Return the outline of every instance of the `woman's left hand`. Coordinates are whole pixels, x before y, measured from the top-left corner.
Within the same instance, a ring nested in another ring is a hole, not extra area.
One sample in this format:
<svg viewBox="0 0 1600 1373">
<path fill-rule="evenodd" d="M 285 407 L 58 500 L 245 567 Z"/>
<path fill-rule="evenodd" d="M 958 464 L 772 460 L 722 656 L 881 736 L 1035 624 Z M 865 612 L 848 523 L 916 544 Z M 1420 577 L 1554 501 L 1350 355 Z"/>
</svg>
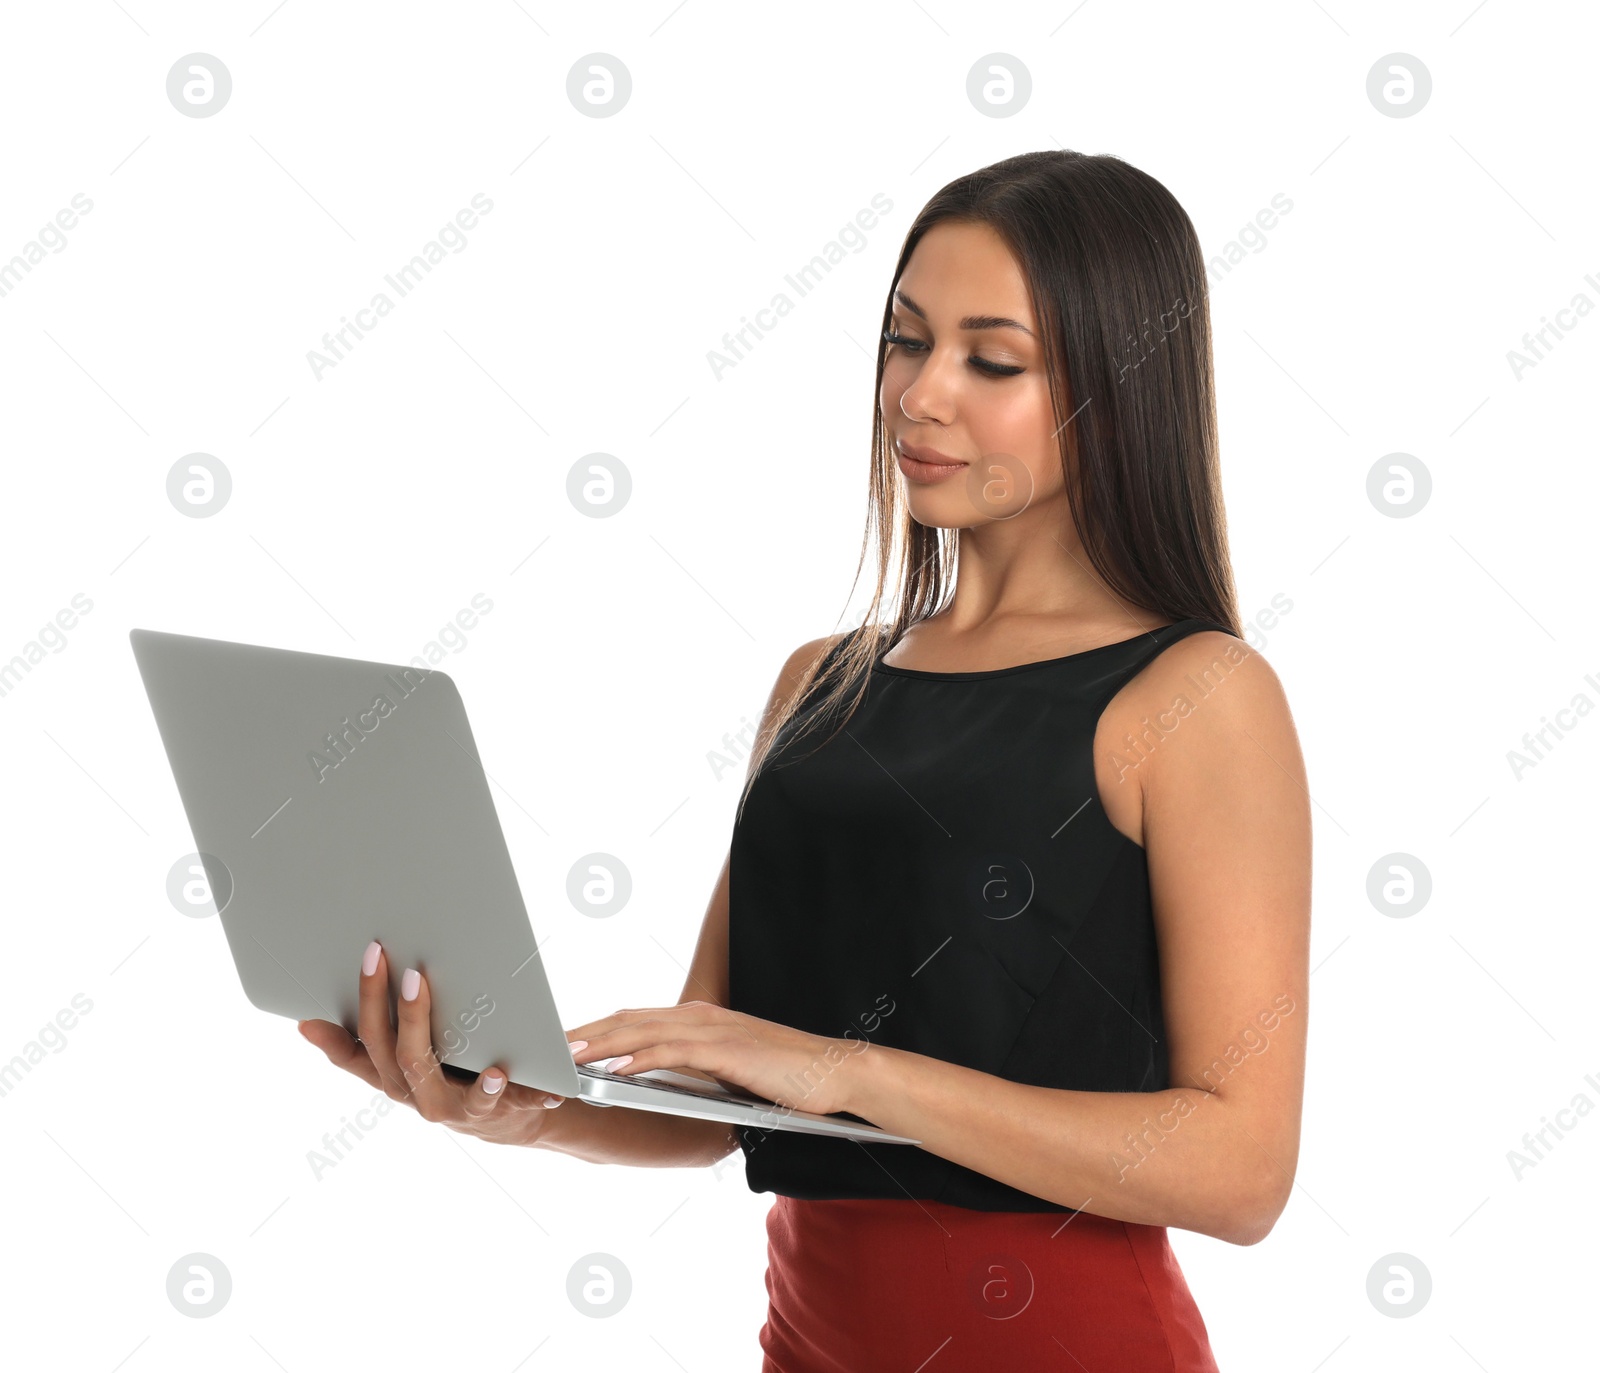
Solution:
<svg viewBox="0 0 1600 1373">
<path fill-rule="evenodd" d="M 809 1114 L 830 1114 L 849 1109 L 851 1079 L 859 1074 L 856 1060 L 869 1046 L 865 1039 L 836 1039 L 813 1035 L 700 1000 L 669 1007 L 621 1010 L 567 1032 L 576 1063 L 593 1063 L 624 1075 L 654 1069 L 696 1069 L 727 1086 Z"/>
</svg>

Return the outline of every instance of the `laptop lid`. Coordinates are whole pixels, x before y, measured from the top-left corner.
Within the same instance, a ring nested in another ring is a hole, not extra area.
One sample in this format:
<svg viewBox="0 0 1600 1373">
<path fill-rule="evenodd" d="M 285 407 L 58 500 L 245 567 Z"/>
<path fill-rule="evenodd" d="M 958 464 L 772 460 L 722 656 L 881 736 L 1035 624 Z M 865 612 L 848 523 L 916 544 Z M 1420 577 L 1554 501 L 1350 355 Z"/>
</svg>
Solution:
<svg viewBox="0 0 1600 1373">
<path fill-rule="evenodd" d="M 418 967 L 430 980 L 433 1042 L 442 1061 L 476 1073 L 498 1061 L 516 1083 L 572 1097 L 579 1083 L 459 692 L 446 673 L 135 628 L 131 644 L 244 991 L 255 1007 L 287 1017 L 329 1019 L 357 1033 L 359 964 L 368 942 L 378 938 L 387 952 L 392 997 L 405 967 Z"/>
</svg>

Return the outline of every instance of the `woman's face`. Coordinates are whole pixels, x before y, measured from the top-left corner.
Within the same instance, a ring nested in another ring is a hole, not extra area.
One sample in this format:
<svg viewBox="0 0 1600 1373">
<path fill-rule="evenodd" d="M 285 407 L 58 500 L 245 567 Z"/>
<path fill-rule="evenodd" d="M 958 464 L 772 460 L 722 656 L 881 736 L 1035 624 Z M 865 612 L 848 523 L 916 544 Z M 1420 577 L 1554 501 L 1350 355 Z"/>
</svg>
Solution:
<svg viewBox="0 0 1600 1373">
<path fill-rule="evenodd" d="M 923 525 L 957 528 L 1013 517 L 1062 493 L 1063 483 L 1054 412 L 1044 367 L 1043 348 L 1020 266 L 998 234 L 986 224 L 945 221 L 928 230 L 914 250 L 896 288 L 880 398 L 892 455 L 903 476 L 911 516 Z M 947 464 L 930 468 L 915 461 L 918 457 Z"/>
</svg>

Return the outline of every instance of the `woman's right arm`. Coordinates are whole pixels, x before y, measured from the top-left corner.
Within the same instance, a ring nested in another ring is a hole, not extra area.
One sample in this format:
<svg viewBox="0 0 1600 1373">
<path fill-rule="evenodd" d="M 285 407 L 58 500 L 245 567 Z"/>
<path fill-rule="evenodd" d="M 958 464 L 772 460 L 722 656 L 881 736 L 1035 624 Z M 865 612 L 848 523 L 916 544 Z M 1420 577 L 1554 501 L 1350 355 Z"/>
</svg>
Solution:
<svg viewBox="0 0 1600 1373">
<path fill-rule="evenodd" d="M 694 1167 L 711 1165 L 738 1147 L 733 1125 L 623 1107 L 597 1108 L 580 1101 L 568 1101 L 558 1109 L 541 1111 L 528 1145 L 560 1152 L 592 1162 L 648 1167 Z M 693 960 L 678 1002 L 697 1000 L 727 1006 L 728 997 L 729 860 L 725 859 L 703 921 Z M 781 702 L 840 636 L 829 636 L 806 643 L 789 656 L 769 696 L 759 727 L 764 733 Z"/>
</svg>

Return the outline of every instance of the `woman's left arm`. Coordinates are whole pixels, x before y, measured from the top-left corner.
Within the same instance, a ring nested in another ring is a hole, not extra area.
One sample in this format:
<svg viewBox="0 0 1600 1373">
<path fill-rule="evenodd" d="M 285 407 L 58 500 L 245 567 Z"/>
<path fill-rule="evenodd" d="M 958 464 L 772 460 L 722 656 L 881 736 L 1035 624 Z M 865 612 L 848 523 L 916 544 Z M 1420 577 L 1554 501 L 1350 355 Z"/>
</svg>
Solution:
<svg viewBox="0 0 1600 1373">
<path fill-rule="evenodd" d="M 1261 655 L 1237 645 L 1245 659 L 1140 762 L 1145 842 L 1159 946 L 1172 1088 L 1154 1093 L 1095 1093 L 1029 1087 L 925 1057 L 875 1045 L 852 1067 L 844 1108 L 892 1132 L 921 1139 L 923 1148 L 1035 1195 L 1112 1219 L 1190 1229 L 1238 1244 L 1253 1244 L 1269 1234 L 1292 1190 L 1298 1155 L 1306 1046 L 1311 870 L 1310 800 L 1298 738 L 1280 682 Z M 1166 655 L 1162 678 L 1182 683 L 1187 658 L 1203 671 L 1215 650 L 1195 641 L 1223 638 L 1206 632 Z"/>
</svg>

